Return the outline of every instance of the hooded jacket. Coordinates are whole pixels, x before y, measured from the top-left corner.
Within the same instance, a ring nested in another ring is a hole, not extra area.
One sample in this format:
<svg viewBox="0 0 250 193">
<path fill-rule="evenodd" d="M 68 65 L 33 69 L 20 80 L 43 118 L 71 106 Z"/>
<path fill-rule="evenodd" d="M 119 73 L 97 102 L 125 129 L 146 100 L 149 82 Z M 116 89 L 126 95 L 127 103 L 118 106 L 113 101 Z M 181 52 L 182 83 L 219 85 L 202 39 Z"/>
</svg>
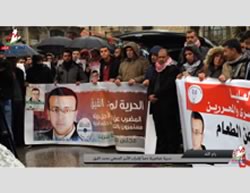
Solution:
<svg viewBox="0 0 250 193">
<path fill-rule="evenodd" d="M 200 53 L 202 61 L 203 60 L 204 60 L 208 51 L 209 51 L 209 48 L 204 46 L 199 46 L 201 47 L 197 47 Z M 183 63 L 185 57 L 183 57 L 183 53 L 186 46 L 187 47 L 192 46 L 192 45 L 188 44 L 190 45 L 185 44 L 184 47 L 183 49 L 182 47 L 181 53 L 179 57 L 179 59 L 178 63 Z M 194 46 L 195 46 L 194 44 L 193 47 Z"/>
<path fill-rule="evenodd" d="M 215 47 L 210 49 L 208 52 L 204 61 L 204 66 L 202 70 L 202 72 L 204 72 L 206 76 L 206 77 L 217 78 L 221 75 L 222 71 L 223 64 L 221 67 L 220 67 L 216 69 L 214 67 L 213 61 L 216 54 L 223 54 L 223 52 L 224 48 L 220 46 L 219 47 Z"/>
<path fill-rule="evenodd" d="M 129 59 L 126 57 L 122 63 L 120 65 L 119 69 L 119 73 L 117 77 L 119 79 L 122 81 L 130 81 L 128 80 L 133 79 L 137 82 L 135 83 L 142 83 L 143 79 L 144 81 L 144 76 L 149 65 L 149 61 L 144 58 L 140 56 L 140 53 L 139 48 L 137 44 L 133 42 L 129 42 L 124 46 L 124 50 L 126 53 L 126 48 L 130 47 L 131 48 L 132 48 L 135 54 L 136 55 L 134 59 Z"/>
<path fill-rule="evenodd" d="M 146 79 L 150 80 L 154 75 L 155 68 L 155 64 L 151 62 L 151 66 L 150 64 L 147 70 L 145 75 L 145 79 Z M 157 45 L 153 47 L 150 49 L 149 59 L 151 60 L 151 57 L 153 54 L 158 55 L 158 53 L 162 47 Z"/>
<path fill-rule="evenodd" d="M 193 76 L 198 76 L 198 74 L 201 70 L 203 67 L 202 55 L 201 54 L 199 50 L 196 46 L 188 46 L 183 49 L 182 57 L 184 58 L 183 63 L 180 67 L 180 71 L 183 72 L 185 72 L 187 70 L 185 66 L 188 65 L 187 61 L 185 57 L 185 53 L 187 50 L 191 51 L 194 55 L 196 59 L 195 62 L 199 62 L 199 64 L 190 75 Z M 193 64 L 189 66 L 195 65 Z"/>
</svg>

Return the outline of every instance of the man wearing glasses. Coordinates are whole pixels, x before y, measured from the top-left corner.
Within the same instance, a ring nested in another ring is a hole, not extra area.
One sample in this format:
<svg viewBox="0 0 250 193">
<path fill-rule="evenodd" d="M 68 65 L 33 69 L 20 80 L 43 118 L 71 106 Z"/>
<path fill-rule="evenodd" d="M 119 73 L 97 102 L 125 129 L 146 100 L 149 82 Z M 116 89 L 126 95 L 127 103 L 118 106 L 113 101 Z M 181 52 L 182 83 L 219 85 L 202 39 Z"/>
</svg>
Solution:
<svg viewBox="0 0 250 193">
<path fill-rule="evenodd" d="M 204 133 L 204 121 L 200 113 L 196 112 L 192 112 L 191 117 L 192 136 L 192 149 L 195 150 L 206 150 L 205 146 L 201 143 L 203 143 Z"/>
<path fill-rule="evenodd" d="M 77 132 L 77 125 L 75 121 L 77 117 L 77 113 L 78 101 L 77 96 L 71 89 L 64 87 L 58 87 L 50 92 L 47 99 L 47 109 L 48 121 L 49 119 L 52 126 L 52 129 L 44 134 L 48 140 L 63 140 L 76 141 L 80 140 L 80 138 Z"/>
</svg>

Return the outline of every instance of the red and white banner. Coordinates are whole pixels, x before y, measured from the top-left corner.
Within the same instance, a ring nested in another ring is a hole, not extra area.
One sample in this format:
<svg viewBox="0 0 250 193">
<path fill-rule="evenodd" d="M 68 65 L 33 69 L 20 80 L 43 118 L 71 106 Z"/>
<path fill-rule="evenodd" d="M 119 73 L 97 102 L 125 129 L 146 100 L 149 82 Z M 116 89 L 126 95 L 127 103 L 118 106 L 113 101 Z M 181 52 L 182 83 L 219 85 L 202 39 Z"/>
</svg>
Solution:
<svg viewBox="0 0 250 193">
<path fill-rule="evenodd" d="M 188 77 L 180 80 L 176 80 L 179 104 L 180 108 L 182 129 L 183 129 L 184 150 L 193 149 L 236 149 L 240 146 L 245 146 L 248 151 L 250 144 L 250 81 L 240 80 L 231 80 L 224 83 L 219 82 L 217 79 L 211 79 L 209 78 L 201 82 L 197 77 Z"/>
</svg>

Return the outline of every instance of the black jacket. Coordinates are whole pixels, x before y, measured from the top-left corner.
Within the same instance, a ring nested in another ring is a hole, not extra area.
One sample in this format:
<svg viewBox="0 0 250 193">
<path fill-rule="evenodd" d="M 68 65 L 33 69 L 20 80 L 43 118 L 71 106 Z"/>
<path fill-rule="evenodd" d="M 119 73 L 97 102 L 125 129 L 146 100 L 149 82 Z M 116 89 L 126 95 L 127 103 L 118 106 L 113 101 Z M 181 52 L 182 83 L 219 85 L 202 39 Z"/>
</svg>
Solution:
<svg viewBox="0 0 250 193">
<path fill-rule="evenodd" d="M 2 60 L 1 58 L 0 63 L 0 100 L 5 100 L 12 99 L 13 95 L 14 77 L 12 72 L 11 63 L 6 60 Z"/>
<path fill-rule="evenodd" d="M 53 78 L 51 70 L 47 66 L 42 64 L 37 64 L 39 65 L 35 65 L 28 69 L 26 73 L 26 81 L 30 83 L 37 84 L 44 84 L 53 83 Z"/>
<path fill-rule="evenodd" d="M 73 60 L 69 62 L 63 62 L 63 63 L 58 65 L 56 72 L 55 80 L 59 83 L 75 83 L 78 81 L 82 82 L 83 83 L 88 81 L 88 78 L 86 74 L 84 73 L 82 68 L 76 63 Z"/>
<path fill-rule="evenodd" d="M 175 84 L 176 77 L 179 73 L 179 71 L 176 65 L 170 65 L 172 66 L 167 66 L 161 73 L 155 72 L 155 76 L 151 79 L 148 89 L 148 96 L 154 93 L 157 99 L 158 97 L 158 101 L 155 103 L 151 103 L 150 113 L 160 113 L 169 114 L 173 115 L 174 113 L 178 113 L 178 105 L 176 87 L 176 82 Z M 159 88 L 155 89 L 156 82 L 159 77 Z"/>
<path fill-rule="evenodd" d="M 112 57 L 111 58 L 109 72 L 109 79 L 113 78 L 114 80 L 118 75 L 120 63 L 119 60 L 116 59 Z M 100 81 L 103 81 L 103 75 L 104 67 L 107 65 L 103 59 L 101 60 L 100 61 Z"/>
</svg>

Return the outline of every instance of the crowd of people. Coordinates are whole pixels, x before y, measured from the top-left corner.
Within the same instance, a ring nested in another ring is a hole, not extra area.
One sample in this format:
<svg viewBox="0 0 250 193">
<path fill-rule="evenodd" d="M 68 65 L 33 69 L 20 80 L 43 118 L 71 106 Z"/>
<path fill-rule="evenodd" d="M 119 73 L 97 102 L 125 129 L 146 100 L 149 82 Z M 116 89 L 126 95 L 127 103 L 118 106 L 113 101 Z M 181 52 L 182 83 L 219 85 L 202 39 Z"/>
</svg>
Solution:
<svg viewBox="0 0 250 193">
<path fill-rule="evenodd" d="M 191 30 L 186 33 L 186 41 L 180 54 L 178 61 L 173 60 L 167 49 L 160 46 L 156 45 L 150 49 L 148 58 L 142 56 L 139 45 L 134 42 L 128 42 L 122 47 L 118 47 L 112 52 L 109 48 L 104 46 L 99 49 L 85 50 L 65 50 L 60 58 L 51 53 L 40 55 L 29 56 L 22 58 L 5 58 L 4 52 L 0 52 L 0 107 L 4 112 L 8 125 L 12 132 L 12 137 L 17 145 L 24 145 L 24 117 L 25 95 L 25 87 L 29 84 L 64 84 L 73 83 L 79 85 L 82 83 L 91 82 L 96 85 L 99 81 L 107 81 L 112 82 L 118 86 L 123 82 L 127 82 L 131 86 L 135 84 L 143 84 L 148 90 L 148 99 L 151 103 L 150 110 L 154 120 L 157 138 L 156 153 L 177 153 L 182 151 L 181 145 L 182 141 L 181 129 L 177 96 L 175 82 L 176 78 L 180 78 L 188 76 L 193 76 L 197 77 L 202 81 L 208 77 L 217 79 L 222 82 L 232 79 L 241 79 L 250 80 L 250 31 L 245 32 L 241 39 L 230 39 L 221 45 L 210 49 L 201 45 L 201 43 L 195 31 Z"/>
</svg>

